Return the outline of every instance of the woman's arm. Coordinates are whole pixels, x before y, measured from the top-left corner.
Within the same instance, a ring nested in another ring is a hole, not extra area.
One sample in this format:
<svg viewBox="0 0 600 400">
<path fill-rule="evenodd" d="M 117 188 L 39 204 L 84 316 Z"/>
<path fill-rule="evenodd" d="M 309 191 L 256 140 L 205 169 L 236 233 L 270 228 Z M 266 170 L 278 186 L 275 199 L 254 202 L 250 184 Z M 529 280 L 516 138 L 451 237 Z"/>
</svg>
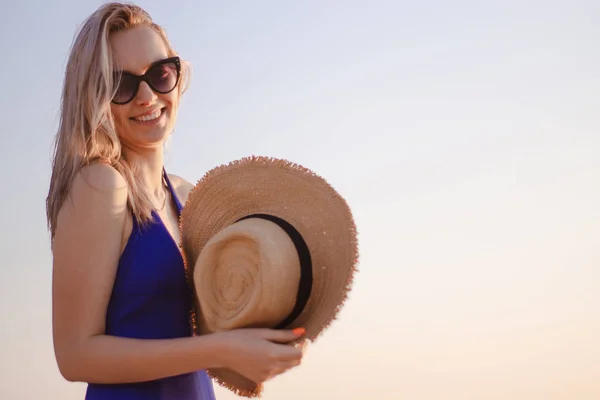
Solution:
<svg viewBox="0 0 600 400">
<path fill-rule="evenodd" d="M 105 323 L 106 309 L 111 293 L 122 246 L 124 226 L 128 214 L 127 205 L 127 186 L 122 176 L 110 166 L 98 164 L 86 168 L 76 176 L 71 191 L 60 212 L 53 244 L 53 327 L 55 351 L 59 368 L 66 380 L 73 381 L 98 382 L 128 382 L 143 381 L 192 371 L 220 365 L 218 343 L 213 336 L 162 340 L 142 340 L 105 336 Z"/>
</svg>

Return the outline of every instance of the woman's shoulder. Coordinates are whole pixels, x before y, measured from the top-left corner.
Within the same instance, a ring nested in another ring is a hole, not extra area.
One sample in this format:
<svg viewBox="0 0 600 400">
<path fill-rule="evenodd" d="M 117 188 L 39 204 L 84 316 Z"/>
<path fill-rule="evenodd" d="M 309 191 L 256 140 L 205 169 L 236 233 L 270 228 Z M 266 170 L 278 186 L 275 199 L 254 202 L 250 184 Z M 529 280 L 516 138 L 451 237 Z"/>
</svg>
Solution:
<svg viewBox="0 0 600 400">
<path fill-rule="evenodd" d="M 128 187 L 125 180 L 119 172 L 108 164 L 97 163 L 83 167 L 77 171 L 73 178 L 68 195 L 64 200 L 57 217 L 57 226 L 55 238 L 57 245 L 55 249 L 59 255 L 63 252 L 70 254 L 72 248 L 85 248 L 93 243 L 97 243 L 100 247 L 113 245 L 105 238 L 109 237 L 120 240 L 128 212 L 127 204 L 128 192 Z"/>
<path fill-rule="evenodd" d="M 76 172 L 70 185 L 69 194 L 62 206 L 58 217 L 62 219 L 67 215 L 79 218 L 83 218 L 80 222 L 78 219 L 71 221 L 77 224 L 91 221 L 86 221 L 92 214 L 97 215 L 100 219 L 112 217 L 116 214 L 120 214 L 126 211 L 128 195 L 128 186 L 124 177 L 114 168 L 108 164 L 102 163 L 95 163 L 83 167 Z M 79 210 L 93 210 L 93 214 L 89 211 L 82 213 L 76 211 Z"/>
<path fill-rule="evenodd" d="M 183 206 L 187 201 L 189 194 L 194 187 L 194 185 L 181 176 L 169 173 L 168 176 L 180 202 Z"/>
<path fill-rule="evenodd" d="M 127 183 L 122 174 L 109 164 L 100 162 L 91 164 L 80 169 L 75 176 L 74 181 L 74 186 L 77 186 L 77 183 L 82 184 L 82 183 L 90 189 L 104 192 L 119 191 L 123 189 L 127 189 Z"/>
</svg>

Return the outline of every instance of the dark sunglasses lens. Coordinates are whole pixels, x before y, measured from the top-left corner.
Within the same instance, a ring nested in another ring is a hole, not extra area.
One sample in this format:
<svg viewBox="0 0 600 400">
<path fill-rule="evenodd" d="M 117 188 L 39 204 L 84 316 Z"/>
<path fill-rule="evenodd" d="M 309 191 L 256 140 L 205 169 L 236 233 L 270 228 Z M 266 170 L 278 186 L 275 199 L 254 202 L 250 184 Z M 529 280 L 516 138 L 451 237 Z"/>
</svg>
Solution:
<svg viewBox="0 0 600 400">
<path fill-rule="evenodd" d="M 174 89 L 177 83 L 178 77 L 177 65 L 172 62 L 165 63 L 156 65 L 149 70 L 147 74 L 148 80 L 153 87 L 156 91 L 161 93 L 165 93 L 169 92 Z"/>
<path fill-rule="evenodd" d="M 123 74 L 120 81 L 115 95 L 113 101 L 117 103 L 124 103 L 130 101 L 134 95 L 136 91 L 137 84 L 137 80 L 133 77 L 127 74 Z"/>
</svg>

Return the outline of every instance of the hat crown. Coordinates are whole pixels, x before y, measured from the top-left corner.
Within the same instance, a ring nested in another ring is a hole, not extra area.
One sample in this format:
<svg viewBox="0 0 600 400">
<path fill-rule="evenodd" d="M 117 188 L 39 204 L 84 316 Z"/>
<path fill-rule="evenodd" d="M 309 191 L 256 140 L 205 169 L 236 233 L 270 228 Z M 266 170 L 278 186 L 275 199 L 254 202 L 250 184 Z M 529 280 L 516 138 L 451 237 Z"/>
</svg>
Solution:
<svg viewBox="0 0 600 400">
<path fill-rule="evenodd" d="M 276 223 L 260 218 L 247 218 L 226 227 L 210 239 L 200 254 L 194 268 L 194 280 L 198 287 L 197 298 L 202 312 L 200 316 L 204 333 L 247 327 L 275 327 L 285 319 L 292 311 L 296 302 L 301 273 L 301 268 L 297 249 L 289 235 Z"/>
</svg>

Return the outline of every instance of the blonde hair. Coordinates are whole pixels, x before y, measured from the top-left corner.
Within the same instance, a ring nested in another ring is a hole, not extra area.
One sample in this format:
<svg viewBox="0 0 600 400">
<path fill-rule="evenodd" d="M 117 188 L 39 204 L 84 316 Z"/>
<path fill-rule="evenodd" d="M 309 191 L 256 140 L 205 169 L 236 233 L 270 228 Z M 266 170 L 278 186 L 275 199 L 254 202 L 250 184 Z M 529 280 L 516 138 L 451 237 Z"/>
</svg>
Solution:
<svg viewBox="0 0 600 400">
<path fill-rule="evenodd" d="M 82 25 L 72 45 L 65 73 L 59 126 L 54 145 L 54 153 L 49 191 L 46 201 L 46 208 L 48 224 L 52 238 L 55 232 L 57 216 L 68 194 L 73 178 L 80 169 L 88 165 L 99 162 L 108 163 L 122 174 L 128 185 L 128 205 L 137 221 L 143 224 L 151 219 L 152 204 L 134 170 L 135 166 L 128 162 L 121 150 L 121 145 L 110 109 L 110 104 L 115 92 L 114 77 L 115 66 L 109 40 L 110 34 L 141 25 L 149 26 L 161 36 L 165 43 L 170 57 L 176 55 L 163 28 L 156 24 L 145 10 L 135 5 L 118 3 L 108 3 L 97 9 Z M 185 91 L 189 74 L 189 65 L 182 61 L 182 74 L 178 89 L 180 94 Z"/>
</svg>

